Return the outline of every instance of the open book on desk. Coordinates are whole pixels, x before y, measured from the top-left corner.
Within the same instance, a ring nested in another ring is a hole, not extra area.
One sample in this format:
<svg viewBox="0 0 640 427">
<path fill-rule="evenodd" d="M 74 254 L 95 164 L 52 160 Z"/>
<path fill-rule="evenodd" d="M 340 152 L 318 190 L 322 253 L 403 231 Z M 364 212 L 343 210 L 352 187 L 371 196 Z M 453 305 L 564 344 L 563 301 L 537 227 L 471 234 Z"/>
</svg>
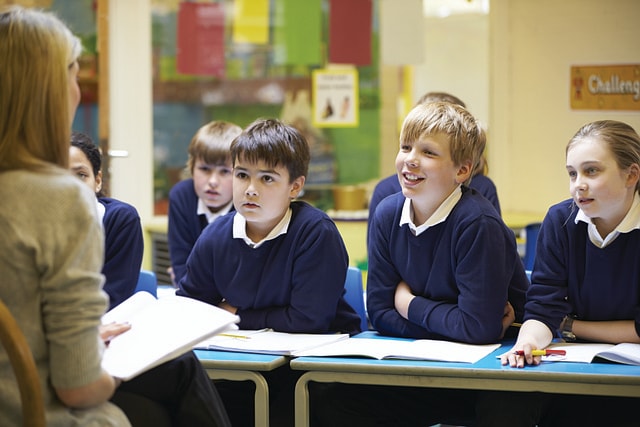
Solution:
<svg viewBox="0 0 640 427">
<path fill-rule="evenodd" d="M 591 363 L 602 359 L 613 362 L 632 365 L 640 365 L 640 344 L 626 343 L 615 344 L 595 343 L 553 343 L 546 348 L 551 349 L 566 350 L 566 356 L 546 356 L 542 359 L 552 361 L 554 360 L 568 362 L 576 362 Z"/>
<path fill-rule="evenodd" d="M 195 345 L 193 348 L 209 350 L 230 351 L 254 353 L 278 355 L 292 356 L 297 352 L 322 346 L 349 338 L 349 334 L 315 334 L 293 333 L 276 332 L 270 329 L 265 329 L 261 330 L 235 330 L 223 331 L 219 334 L 214 336 Z"/>
<path fill-rule="evenodd" d="M 239 321 L 239 317 L 215 306 L 187 297 L 174 296 L 157 299 L 147 292 L 138 292 L 105 314 L 102 319 L 103 324 L 114 322 L 120 323 L 129 322 L 132 329 L 111 339 L 103 355 L 102 367 L 113 376 L 126 381 L 154 367 L 190 351 L 195 344 L 223 330 L 230 330 Z"/>
<path fill-rule="evenodd" d="M 363 338 L 349 338 L 349 339 L 304 351 L 297 352 L 294 356 L 355 356 L 379 359 L 394 359 L 421 360 L 474 363 L 488 355 L 500 346 L 500 344 L 476 345 L 445 341 L 421 339 L 415 340 Z"/>
</svg>

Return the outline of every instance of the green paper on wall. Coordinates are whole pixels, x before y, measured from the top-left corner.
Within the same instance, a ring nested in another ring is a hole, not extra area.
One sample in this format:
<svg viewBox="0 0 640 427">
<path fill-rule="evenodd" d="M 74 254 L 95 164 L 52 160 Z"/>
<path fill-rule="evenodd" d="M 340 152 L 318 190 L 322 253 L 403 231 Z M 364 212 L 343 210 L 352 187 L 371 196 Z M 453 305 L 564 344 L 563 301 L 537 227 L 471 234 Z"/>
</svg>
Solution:
<svg viewBox="0 0 640 427">
<path fill-rule="evenodd" d="M 322 33 L 322 15 L 321 0 L 276 0 L 276 14 L 274 30 L 275 57 L 274 62 L 278 64 L 297 65 L 318 65 L 322 63 L 321 37 Z"/>
</svg>

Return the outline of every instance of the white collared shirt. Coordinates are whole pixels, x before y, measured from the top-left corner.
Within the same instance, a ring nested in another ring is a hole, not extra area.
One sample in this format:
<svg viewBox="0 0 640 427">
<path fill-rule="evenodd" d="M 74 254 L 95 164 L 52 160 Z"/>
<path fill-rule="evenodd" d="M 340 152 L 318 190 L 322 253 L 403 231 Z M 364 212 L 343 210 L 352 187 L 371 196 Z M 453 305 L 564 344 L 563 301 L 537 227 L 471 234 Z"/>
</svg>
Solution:
<svg viewBox="0 0 640 427">
<path fill-rule="evenodd" d="M 623 219 L 614 230 L 607 235 L 603 240 L 601 237 L 591 219 L 580 209 L 576 215 L 575 222 L 582 221 L 588 224 L 588 234 L 591 242 L 596 246 L 600 248 L 604 248 L 611 243 L 622 233 L 627 233 L 636 229 L 640 229 L 640 196 L 636 191 L 631 207 Z"/>
<path fill-rule="evenodd" d="M 229 212 L 232 205 L 232 200 L 224 207 L 215 213 L 211 212 L 210 210 L 202 200 L 202 199 L 198 198 L 197 211 L 197 215 L 205 215 L 206 218 L 209 224 L 219 217 Z"/>
<path fill-rule="evenodd" d="M 422 224 L 418 226 L 415 225 L 411 217 L 411 199 L 405 197 L 405 199 L 399 224 L 400 228 L 403 224 L 407 224 L 414 235 L 417 236 L 429 228 L 445 221 L 450 213 L 462 196 L 461 186 L 459 185 L 442 203 L 430 217 Z"/>
<path fill-rule="evenodd" d="M 103 220 L 106 210 L 105 206 L 101 203 L 99 201 L 97 197 L 96 198 L 96 203 L 98 218 L 101 225 L 104 228 Z"/>
<path fill-rule="evenodd" d="M 287 232 L 292 216 L 292 211 L 290 207 L 281 220 L 270 232 L 267 236 L 257 243 L 252 241 L 246 234 L 246 219 L 241 214 L 237 213 L 234 215 L 233 230 L 233 238 L 239 238 L 244 240 L 247 245 L 253 248 L 257 248 L 265 242 L 273 239 Z"/>
</svg>

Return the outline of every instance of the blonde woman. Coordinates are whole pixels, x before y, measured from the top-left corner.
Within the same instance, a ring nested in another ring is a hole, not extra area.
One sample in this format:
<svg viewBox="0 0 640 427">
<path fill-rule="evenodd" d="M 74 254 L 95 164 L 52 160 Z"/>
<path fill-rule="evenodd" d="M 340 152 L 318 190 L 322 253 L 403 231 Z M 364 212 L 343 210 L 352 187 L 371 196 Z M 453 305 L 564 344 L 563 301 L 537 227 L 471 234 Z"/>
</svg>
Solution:
<svg viewBox="0 0 640 427">
<path fill-rule="evenodd" d="M 15 7 L 1 7 L 0 13 L 0 168 L 0 275 L 3 279 L 0 294 L 25 334 L 34 356 L 46 404 L 47 426 L 128 426 L 129 422 L 121 410 L 109 402 L 117 386 L 117 380 L 101 369 L 102 342 L 99 338 L 100 319 L 107 305 L 107 298 L 101 290 L 103 277 L 100 273 L 103 255 L 102 230 L 96 214 L 95 197 L 89 189 L 67 172 L 70 128 L 80 97 L 77 79 L 80 44 L 63 23 L 49 13 Z M 0 349 L 0 425 L 20 425 L 22 417 L 19 393 L 4 349 Z"/>
</svg>

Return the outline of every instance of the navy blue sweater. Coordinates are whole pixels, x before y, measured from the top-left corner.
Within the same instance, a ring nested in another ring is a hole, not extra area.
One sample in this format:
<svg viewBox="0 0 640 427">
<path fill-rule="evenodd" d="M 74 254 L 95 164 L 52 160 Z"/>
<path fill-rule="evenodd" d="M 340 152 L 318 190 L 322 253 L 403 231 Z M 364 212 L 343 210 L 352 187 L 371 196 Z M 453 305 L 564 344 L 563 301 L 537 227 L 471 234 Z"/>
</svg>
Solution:
<svg viewBox="0 0 640 427">
<path fill-rule="evenodd" d="M 502 332 L 502 318 L 507 299 L 515 309 L 517 321 L 522 319 L 525 294 L 528 283 L 517 249 L 514 234 L 504 223 L 492 205 L 482 196 L 474 190 L 462 186 L 463 195 L 445 221 L 429 228 L 415 237 L 407 225 L 399 226 L 404 199 L 401 192 L 382 200 L 372 220 L 369 250 L 369 267 L 367 287 L 367 308 L 373 327 L 383 334 L 415 338 L 444 339 L 478 344 L 497 342 Z M 399 281 L 405 281 L 417 297 L 409 304 L 409 320 L 403 318 L 394 307 L 394 295 Z"/>
<path fill-rule="evenodd" d="M 109 310 L 133 295 L 137 283 L 141 267 L 144 247 L 142 230 L 139 215 L 135 207 L 119 200 L 104 197 L 97 200 L 106 207 L 103 221 L 105 236 L 105 258 L 102 272 L 105 277 L 104 291 L 109 295 Z"/>
<path fill-rule="evenodd" d="M 348 259 L 346 249 L 336 226 L 326 214 L 304 202 L 291 202 L 292 216 L 287 233 L 265 242 L 257 248 L 251 248 L 243 240 L 232 238 L 233 219 L 237 212 L 231 212 L 219 218 L 208 226 L 197 241 L 187 262 L 187 272 L 179 284 L 177 295 L 189 296 L 217 306 L 223 299 L 236 308 L 240 319 L 239 327 L 243 329 L 271 328 L 283 332 L 314 333 L 340 332 L 353 334 L 359 332 L 359 317 L 343 298 Z"/>
<path fill-rule="evenodd" d="M 581 221 L 574 223 L 578 210 L 570 199 L 550 207 L 540 229 L 531 286 L 527 294 L 527 303 L 525 307 L 525 319 L 535 319 L 544 323 L 555 333 L 565 315 L 574 315 L 583 320 L 595 321 L 614 320 L 635 320 L 636 331 L 640 336 L 640 265 L 638 258 L 640 251 L 640 229 L 618 235 L 616 239 L 604 248 L 599 248 L 590 241 L 587 230 L 587 224 Z"/>
<path fill-rule="evenodd" d="M 176 282 L 177 284 L 186 272 L 186 261 L 195 243 L 202 231 L 208 224 L 206 216 L 197 214 L 198 197 L 193 187 L 193 179 L 191 178 L 179 182 L 173 186 L 169 193 L 168 230 L 168 240 L 171 263 Z"/>
</svg>

